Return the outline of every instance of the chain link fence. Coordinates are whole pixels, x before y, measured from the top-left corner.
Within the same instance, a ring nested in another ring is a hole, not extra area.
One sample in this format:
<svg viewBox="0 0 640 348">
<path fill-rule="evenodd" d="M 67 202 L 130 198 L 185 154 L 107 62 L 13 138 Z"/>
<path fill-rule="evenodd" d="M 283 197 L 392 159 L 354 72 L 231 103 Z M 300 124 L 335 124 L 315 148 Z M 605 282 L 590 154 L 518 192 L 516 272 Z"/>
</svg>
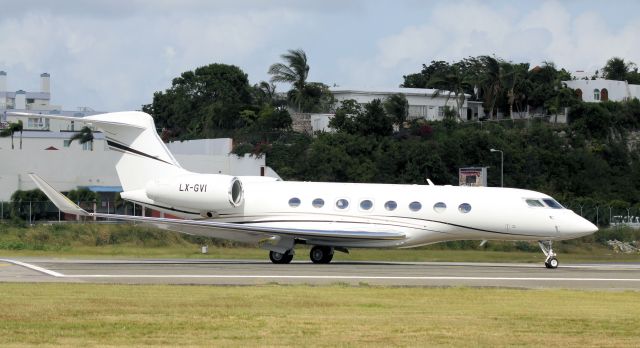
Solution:
<svg viewBox="0 0 640 348">
<path fill-rule="evenodd" d="M 0 221 L 17 219 L 32 224 L 39 222 L 62 222 L 85 221 L 86 218 L 62 212 L 50 201 L 27 201 L 25 202 L 0 202 Z M 135 215 L 139 216 L 143 214 L 147 215 L 150 211 L 138 205 L 129 202 L 119 201 L 109 201 L 91 202 L 81 201 L 75 203 L 88 212 L 94 212 L 106 214 Z M 109 219 L 91 219 L 102 221 Z"/>
</svg>

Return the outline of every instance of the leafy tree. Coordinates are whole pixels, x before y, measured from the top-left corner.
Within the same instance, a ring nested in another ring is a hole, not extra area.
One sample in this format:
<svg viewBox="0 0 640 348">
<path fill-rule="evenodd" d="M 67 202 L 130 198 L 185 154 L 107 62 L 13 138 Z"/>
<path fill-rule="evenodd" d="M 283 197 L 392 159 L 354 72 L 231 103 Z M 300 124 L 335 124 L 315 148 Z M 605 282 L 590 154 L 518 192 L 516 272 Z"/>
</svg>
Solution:
<svg viewBox="0 0 640 348">
<path fill-rule="evenodd" d="M 375 98 L 372 102 L 365 104 L 363 108 L 354 100 L 343 101 L 341 106 L 337 109 L 335 115 L 328 125 L 335 129 L 339 132 L 354 134 L 380 136 L 389 136 L 393 131 L 393 119 L 385 111 L 381 101 Z"/>
<path fill-rule="evenodd" d="M 404 94 L 398 93 L 389 96 L 384 102 L 384 108 L 387 114 L 393 117 L 394 122 L 399 128 L 403 128 L 404 123 L 407 119 L 409 110 L 409 105 L 407 100 Z"/>
<path fill-rule="evenodd" d="M 270 66 L 268 72 L 272 76 L 271 81 L 289 83 L 293 85 L 293 89 L 292 98 L 294 102 L 298 107 L 297 110 L 301 113 L 303 110 L 302 105 L 305 99 L 305 88 L 308 82 L 306 82 L 310 68 L 307 62 L 307 57 L 305 52 L 301 49 L 291 50 L 281 56 L 285 63 L 276 63 Z"/>
<path fill-rule="evenodd" d="M 235 129 L 244 125 L 240 115 L 241 111 L 252 107 L 252 97 L 247 75 L 239 68 L 235 66 L 222 64 L 211 64 L 196 69 L 182 73 L 180 77 L 174 78 L 172 82 L 172 87 L 163 92 L 155 92 L 152 105 L 143 106 L 143 110 L 151 114 L 154 118 L 158 127 L 171 130 L 171 133 L 183 139 L 216 135 L 218 130 Z"/>
<path fill-rule="evenodd" d="M 637 73 L 637 68 L 634 62 L 625 62 L 623 58 L 617 57 L 612 57 L 607 61 L 605 65 L 602 69 L 602 74 L 605 79 L 624 81 L 627 81 L 629 78 L 629 74 L 635 67 Z"/>
<path fill-rule="evenodd" d="M 67 197 L 74 202 L 95 202 L 99 200 L 99 196 L 97 193 L 90 190 L 86 188 L 79 188 L 68 192 Z"/>
<path fill-rule="evenodd" d="M 18 190 L 13 193 L 10 198 L 11 202 L 11 217 L 27 220 L 31 216 L 31 220 L 37 220 L 46 217 L 47 208 L 45 204 L 41 204 L 48 201 L 48 199 L 44 193 L 38 189 L 24 191 L 22 190 Z"/>
<path fill-rule="evenodd" d="M 0 137 L 6 137 L 10 136 L 11 138 L 11 148 L 13 151 L 14 147 L 14 134 L 17 132 L 21 133 L 20 134 L 20 141 L 19 146 L 21 150 L 22 148 L 23 123 L 20 119 L 16 122 L 9 122 L 8 127 L 0 131 Z"/>
<path fill-rule="evenodd" d="M 423 68 L 419 74 L 413 74 L 404 76 L 404 81 L 401 87 L 410 88 L 432 88 L 430 81 L 437 75 L 446 73 L 449 68 L 449 63 L 442 61 L 432 61 L 429 65 L 423 64 Z"/>
</svg>

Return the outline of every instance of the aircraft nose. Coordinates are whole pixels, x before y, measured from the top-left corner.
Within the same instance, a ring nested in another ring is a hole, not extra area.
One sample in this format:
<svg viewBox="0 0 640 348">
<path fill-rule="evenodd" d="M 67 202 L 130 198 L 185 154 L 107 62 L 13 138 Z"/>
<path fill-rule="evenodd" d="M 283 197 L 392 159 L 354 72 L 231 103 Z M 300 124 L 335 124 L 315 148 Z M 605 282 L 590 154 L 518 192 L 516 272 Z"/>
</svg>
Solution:
<svg viewBox="0 0 640 348">
<path fill-rule="evenodd" d="M 589 221 L 579 216 L 575 216 L 575 217 L 571 223 L 567 228 L 566 232 L 573 237 L 579 237 L 589 235 L 594 233 L 598 231 L 598 227 Z"/>
</svg>

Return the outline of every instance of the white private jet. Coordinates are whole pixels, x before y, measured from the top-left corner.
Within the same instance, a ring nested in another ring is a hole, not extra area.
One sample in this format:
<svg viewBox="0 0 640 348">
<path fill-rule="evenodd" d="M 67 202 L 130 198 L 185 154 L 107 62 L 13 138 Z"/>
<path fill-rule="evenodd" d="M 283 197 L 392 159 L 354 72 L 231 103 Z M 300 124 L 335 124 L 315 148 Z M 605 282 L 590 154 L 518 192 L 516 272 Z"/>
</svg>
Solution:
<svg viewBox="0 0 640 348">
<path fill-rule="evenodd" d="M 51 115 L 36 116 L 82 122 L 95 126 L 103 132 L 110 149 L 122 153 L 115 167 L 123 188 L 121 198 L 180 218 L 166 218 L 90 213 L 82 209 L 52 187 L 36 174 L 29 174 L 35 183 L 61 211 L 78 215 L 148 223 L 164 229 L 190 234 L 256 244 L 269 251 L 272 263 L 285 264 L 292 261 L 296 244 L 311 244 L 310 259 L 315 263 L 328 263 L 332 260 L 334 251 L 348 252 L 349 248 L 379 248 L 383 247 L 406 248 L 453 240 L 515 240 L 538 241 L 546 257 L 546 268 L 557 268 L 558 261 L 552 247 L 552 241 L 576 238 L 597 232 L 596 226 L 561 205 L 550 196 L 535 191 L 507 188 L 439 186 L 435 185 L 414 185 L 296 182 L 281 181 L 270 177 L 194 173 L 182 168 L 157 134 L 152 116 L 141 112 L 117 112 L 79 118 Z"/>
</svg>

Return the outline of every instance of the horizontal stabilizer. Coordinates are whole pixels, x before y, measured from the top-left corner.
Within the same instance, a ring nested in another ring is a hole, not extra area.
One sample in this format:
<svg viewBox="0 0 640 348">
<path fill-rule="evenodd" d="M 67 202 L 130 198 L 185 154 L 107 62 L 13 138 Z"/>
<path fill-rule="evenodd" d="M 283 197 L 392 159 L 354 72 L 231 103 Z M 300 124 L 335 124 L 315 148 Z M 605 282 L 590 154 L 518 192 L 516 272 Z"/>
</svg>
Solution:
<svg viewBox="0 0 640 348">
<path fill-rule="evenodd" d="M 36 174 L 30 172 L 29 175 L 41 191 L 55 204 L 57 208 L 66 213 L 71 214 L 85 216 L 90 216 L 91 214 L 87 212 L 74 203 L 72 201 L 49 185 L 49 184 Z"/>
</svg>

